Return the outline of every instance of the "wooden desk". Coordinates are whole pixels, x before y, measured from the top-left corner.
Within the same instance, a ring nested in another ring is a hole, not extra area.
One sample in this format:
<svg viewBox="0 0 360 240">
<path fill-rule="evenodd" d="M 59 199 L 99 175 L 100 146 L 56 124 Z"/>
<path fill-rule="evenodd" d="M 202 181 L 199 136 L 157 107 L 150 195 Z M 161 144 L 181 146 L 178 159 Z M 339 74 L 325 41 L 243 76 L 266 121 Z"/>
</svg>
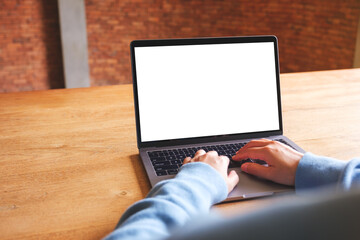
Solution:
<svg viewBox="0 0 360 240">
<path fill-rule="evenodd" d="M 0 222 L 0 239 L 98 239 L 106 235 L 113 229 L 119 218 L 128 206 L 145 196 L 150 187 L 137 152 L 132 90 L 130 85 L 91 88 L 0 94 Z M 346 160 L 360 155 L 360 69 L 287 74 L 281 75 L 284 129 L 285 134 L 305 149 L 317 154 L 330 156 Z M 221 211 L 244 212 L 273 202 L 275 198 L 267 198 L 220 205 Z"/>
</svg>

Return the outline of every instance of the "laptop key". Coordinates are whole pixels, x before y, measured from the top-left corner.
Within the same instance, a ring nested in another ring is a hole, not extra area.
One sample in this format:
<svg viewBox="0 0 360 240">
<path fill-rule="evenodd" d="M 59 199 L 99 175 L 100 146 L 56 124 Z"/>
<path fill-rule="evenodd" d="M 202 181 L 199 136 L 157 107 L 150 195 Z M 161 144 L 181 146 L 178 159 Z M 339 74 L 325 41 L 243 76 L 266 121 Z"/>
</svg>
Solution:
<svg viewBox="0 0 360 240">
<path fill-rule="evenodd" d="M 167 170 L 167 173 L 170 175 L 174 175 L 178 173 L 178 170 L 177 169 L 173 169 L 171 170 Z"/>
<path fill-rule="evenodd" d="M 174 155 L 169 155 L 171 156 L 166 156 L 166 160 L 177 160 L 176 156 Z"/>
<path fill-rule="evenodd" d="M 163 176 L 169 174 L 165 171 L 156 171 L 156 175 L 159 176 Z"/>
<path fill-rule="evenodd" d="M 155 169 L 155 171 L 160 171 L 174 169 L 178 169 L 178 165 L 169 165 L 167 166 L 162 166 L 154 167 Z"/>
<path fill-rule="evenodd" d="M 158 163 L 168 162 L 168 161 L 164 161 L 160 160 L 162 161 L 151 161 L 153 166 Z M 169 164 L 170 163 L 168 163 L 168 164 Z"/>
<path fill-rule="evenodd" d="M 167 166 L 171 164 L 170 161 L 164 161 L 162 162 L 153 162 L 153 166 L 156 167 Z"/>
<path fill-rule="evenodd" d="M 148 152 L 148 154 L 150 158 L 154 157 L 158 157 L 159 156 L 158 153 L 152 152 Z"/>
<path fill-rule="evenodd" d="M 166 160 L 165 157 L 150 157 L 151 161 L 165 161 Z"/>
</svg>

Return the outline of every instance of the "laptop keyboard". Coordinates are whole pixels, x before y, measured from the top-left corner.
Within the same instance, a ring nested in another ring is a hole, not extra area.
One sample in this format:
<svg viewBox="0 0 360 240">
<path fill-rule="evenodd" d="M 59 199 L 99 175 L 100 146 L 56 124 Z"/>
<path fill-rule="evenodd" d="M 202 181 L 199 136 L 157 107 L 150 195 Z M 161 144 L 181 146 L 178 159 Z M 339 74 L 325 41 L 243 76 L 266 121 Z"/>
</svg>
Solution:
<svg viewBox="0 0 360 240">
<path fill-rule="evenodd" d="M 233 161 L 232 158 L 238 150 L 244 146 L 247 142 L 239 143 L 219 145 L 210 145 L 198 147 L 186 148 L 180 148 L 174 149 L 148 152 L 151 161 L 157 176 L 171 175 L 175 175 L 178 171 L 182 164 L 184 158 L 189 157 L 193 157 L 198 150 L 202 149 L 206 151 L 216 151 L 220 155 L 226 156 L 230 159 L 229 168 L 240 167 L 243 163 L 248 162 L 252 162 L 260 164 L 266 164 L 266 162 L 261 160 L 255 159 L 247 159 L 240 161 Z M 285 144 L 291 147 L 287 142 L 282 139 L 277 139 L 275 140 Z"/>
</svg>

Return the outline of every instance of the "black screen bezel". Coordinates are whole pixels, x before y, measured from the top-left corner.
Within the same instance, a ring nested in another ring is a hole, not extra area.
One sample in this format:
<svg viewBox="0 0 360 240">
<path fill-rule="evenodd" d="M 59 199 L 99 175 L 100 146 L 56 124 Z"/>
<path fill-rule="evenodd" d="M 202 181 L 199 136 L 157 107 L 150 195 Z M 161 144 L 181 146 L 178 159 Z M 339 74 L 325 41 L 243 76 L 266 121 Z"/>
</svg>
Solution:
<svg viewBox="0 0 360 240">
<path fill-rule="evenodd" d="M 130 43 L 130 51 L 133 82 L 134 102 L 136 123 L 137 137 L 137 144 L 138 148 L 157 147 L 163 147 L 173 145 L 181 145 L 201 143 L 207 142 L 224 141 L 238 140 L 252 138 L 257 138 L 283 134 L 282 115 L 281 105 L 280 82 L 278 50 L 278 45 L 276 36 L 247 36 L 245 37 L 231 37 L 209 38 L 176 39 L 143 40 L 135 40 Z M 153 141 L 141 142 L 141 132 L 138 97 L 135 56 L 135 47 L 164 46 L 189 45 L 217 44 L 236 43 L 255 43 L 257 42 L 270 42 L 274 43 L 275 68 L 277 89 L 278 111 L 279 124 L 280 130 L 254 132 L 250 133 L 232 134 L 201 137 L 199 137 Z"/>
</svg>

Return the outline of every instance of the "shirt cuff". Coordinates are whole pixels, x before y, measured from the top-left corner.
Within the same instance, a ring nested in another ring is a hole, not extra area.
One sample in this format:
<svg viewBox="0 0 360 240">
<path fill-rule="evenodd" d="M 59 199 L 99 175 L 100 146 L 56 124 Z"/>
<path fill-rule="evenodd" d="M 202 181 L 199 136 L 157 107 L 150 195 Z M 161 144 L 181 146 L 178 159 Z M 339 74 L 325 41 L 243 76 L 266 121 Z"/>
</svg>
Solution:
<svg viewBox="0 0 360 240">
<path fill-rule="evenodd" d="M 161 188 L 165 185 L 171 184 L 174 188 L 177 188 L 177 191 L 171 193 L 176 195 L 180 194 L 182 199 L 183 199 L 187 202 L 191 202 L 193 206 L 197 208 L 201 211 L 207 211 L 212 205 L 222 201 L 227 198 L 228 192 L 226 183 L 223 177 L 212 167 L 208 164 L 200 162 L 196 162 L 192 163 L 189 163 L 182 166 L 179 172 L 174 179 L 166 180 L 161 182 L 154 186 L 153 190 L 149 193 L 148 197 L 157 196 L 157 189 Z"/>
<path fill-rule="evenodd" d="M 176 176 L 177 179 L 187 179 L 189 178 L 199 182 L 201 186 L 200 190 L 204 190 L 209 192 L 212 198 L 211 204 L 215 204 L 222 201 L 226 199 L 228 194 L 228 190 L 227 185 L 224 178 L 220 174 L 218 171 L 208 164 L 200 162 L 196 162 L 194 163 L 190 163 L 186 164 L 182 167 L 180 172 Z"/>
<path fill-rule="evenodd" d="M 304 155 L 300 161 L 296 171 L 295 182 L 295 187 L 296 191 L 303 190 L 311 188 L 327 186 L 333 185 L 337 184 L 347 163 L 346 162 L 327 157 L 321 157 L 308 152 L 304 154 Z"/>
</svg>

